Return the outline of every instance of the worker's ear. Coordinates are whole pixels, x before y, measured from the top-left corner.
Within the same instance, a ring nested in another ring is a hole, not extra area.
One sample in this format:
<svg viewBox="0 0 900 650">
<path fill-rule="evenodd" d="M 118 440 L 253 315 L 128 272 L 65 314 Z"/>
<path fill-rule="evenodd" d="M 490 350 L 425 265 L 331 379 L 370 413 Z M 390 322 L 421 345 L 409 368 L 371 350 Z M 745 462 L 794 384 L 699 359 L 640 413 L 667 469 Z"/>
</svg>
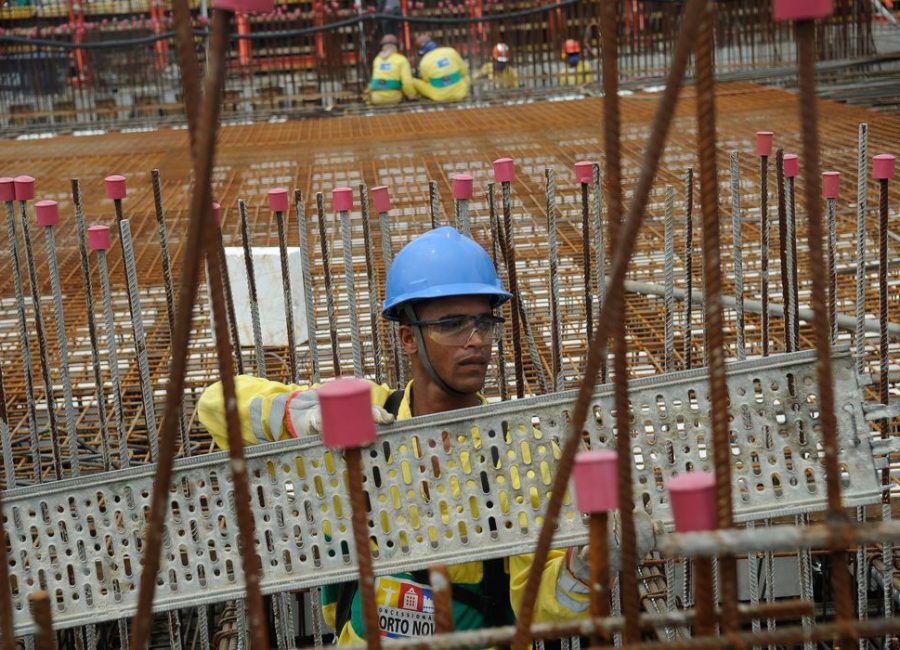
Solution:
<svg viewBox="0 0 900 650">
<path fill-rule="evenodd" d="M 407 355 L 414 355 L 418 353 L 418 351 L 415 334 L 412 325 L 402 324 L 399 327 L 399 331 L 400 343 L 403 350 Z"/>
</svg>

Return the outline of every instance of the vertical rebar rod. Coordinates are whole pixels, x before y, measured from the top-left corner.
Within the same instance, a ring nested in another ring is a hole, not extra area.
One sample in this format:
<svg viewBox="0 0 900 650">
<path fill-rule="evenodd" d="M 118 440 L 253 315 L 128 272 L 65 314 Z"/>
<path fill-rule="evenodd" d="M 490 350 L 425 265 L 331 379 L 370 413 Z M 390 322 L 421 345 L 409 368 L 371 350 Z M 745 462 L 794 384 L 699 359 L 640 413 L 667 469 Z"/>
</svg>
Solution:
<svg viewBox="0 0 900 650">
<path fill-rule="evenodd" d="M 438 565 L 429 568 L 429 577 L 433 595 L 434 605 L 434 615 L 435 633 L 440 634 L 454 631 L 453 612 L 452 585 L 450 575 L 445 565 Z"/>
<path fill-rule="evenodd" d="M 800 575 L 800 595 L 805 601 L 813 602 L 814 596 L 812 574 L 812 563 L 811 552 L 809 548 L 800 548 L 798 551 L 798 567 Z M 813 625 L 815 621 L 814 617 L 806 616 L 801 618 L 803 628 L 811 631 Z M 795 524 L 798 526 L 805 526 L 809 523 L 807 514 L 800 514 L 795 517 Z M 804 644 L 804 650 L 815 650 L 815 644 L 807 640 Z M 770 585 L 770 590 L 774 590 L 774 585 Z"/>
<path fill-rule="evenodd" d="M 305 203 L 301 189 L 295 191 L 295 203 L 298 219 L 299 242 L 302 280 L 305 305 L 305 315 L 307 327 L 307 335 L 311 364 L 312 376 L 311 380 L 315 385 L 321 380 L 317 335 L 317 328 L 314 304 L 314 290 L 312 282 L 310 263 L 308 228 L 308 223 L 305 208 Z"/>
<path fill-rule="evenodd" d="M 518 285 L 515 250 L 513 240 L 513 230 L 511 198 L 511 183 L 504 180 L 501 184 L 501 195 L 503 215 L 502 225 L 498 223 L 498 227 L 501 231 L 502 247 L 506 263 L 509 289 L 512 294 L 510 301 L 516 389 L 516 397 L 522 399 L 525 393 L 525 385 L 520 323 Z"/>
<path fill-rule="evenodd" d="M 327 309 L 332 349 L 333 371 L 336 376 L 341 376 L 339 341 L 337 327 L 336 307 L 332 280 L 324 202 L 324 195 L 318 191 L 316 198 L 318 225 L 323 271 L 323 277 L 326 291 Z"/>
<path fill-rule="evenodd" d="M 339 213 L 339 219 L 341 227 L 342 251 L 345 281 L 345 287 L 349 317 L 351 340 L 351 348 L 354 376 L 360 378 L 365 375 L 363 363 L 359 324 L 355 277 L 353 264 L 352 243 L 350 212 L 342 209 Z"/>
<path fill-rule="evenodd" d="M 671 185 L 667 185 L 665 191 L 664 220 L 664 345 L 664 368 L 665 372 L 671 372 L 675 369 L 674 308 L 674 189 Z"/>
<path fill-rule="evenodd" d="M 560 295 L 558 263 L 557 210 L 555 194 L 555 175 L 553 169 L 545 168 L 546 205 L 548 229 L 548 248 L 550 283 L 551 341 L 551 359 L 554 393 L 564 388 L 564 377 L 562 371 L 562 350 L 560 308 Z"/>
<path fill-rule="evenodd" d="M 95 385 L 95 398 L 97 402 L 98 428 L 100 438 L 103 469 L 107 471 L 112 470 L 107 412 L 106 398 L 100 360 L 99 346 L 96 327 L 96 317 L 94 307 L 94 295 L 87 248 L 83 209 L 79 179 L 71 179 L 71 184 L 77 236 L 79 244 L 79 254 L 83 281 L 85 290 L 88 331 L 91 350 L 92 371 Z"/>
<path fill-rule="evenodd" d="M 785 315 L 789 325 L 788 336 L 788 351 L 797 351 L 799 342 L 799 311 L 798 301 L 799 295 L 797 283 L 797 247 L 795 181 L 793 177 L 788 177 L 786 181 L 787 193 L 786 242 L 786 274 L 788 285 L 786 296 L 788 300 L 785 304 Z"/>
<path fill-rule="evenodd" d="M 784 336 L 785 349 L 789 352 L 796 351 L 792 336 L 793 327 L 791 322 L 792 318 L 791 299 L 792 301 L 790 267 L 788 259 L 790 248 L 788 234 L 789 229 L 788 222 L 786 190 L 784 167 L 784 153 L 782 147 L 777 147 L 775 161 L 777 196 L 777 212 L 779 228 L 779 242 L 780 272 L 782 293 Z"/>
<path fill-rule="evenodd" d="M 759 594 L 759 579 L 761 556 L 757 553 L 750 553 L 747 557 L 747 567 L 748 571 L 747 578 L 748 591 L 751 607 L 757 607 L 760 601 Z M 761 622 L 759 618 L 753 618 L 751 621 L 751 631 L 757 633 L 761 631 Z M 755 528 L 755 522 L 749 520 L 746 524 L 746 528 L 750 529 Z"/>
<path fill-rule="evenodd" d="M 299 367 L 297 361 L 293 304 L 293 293 L 291 285 L 288 253 L 284 219 L 284 212 L 275 210 L 274 214 L 278 236 L 285 318 L 287 338 L 290 379 L 292 383 L 299 383 Z"/>
<path fill-rule="evenodd" d="M 383 363 L 381 331 L 379 325 L 380 320 L 378 307 L 379 301 L 378 285 L 376 281 L 373 254 L 373 245 L 370 227 L 370 211 L 368 187 L 362 182 L 358 187 L 360 197 L 362 224 L 366 267 L 367 289 L 369 308 L 369 315 L 374 366 L 374 374 L 376 383 L 381 384 L 385 381 Z"/>
<path fill-rule="evenodd" d="M 685 226 L 684 235 L 685 239 L 684 248 L 685 297 L 684 308 L 683 359 L 685 369 L 691 369 L 693 352 L 692 340 L 693 298 L 693 258 L 694 254 L 693 235 L 693 197 L 694 177 L 693 168 L 688 168 L 685 173 Z"/>
<path fill-rule="evenodd" d="M 866 308 L 865 304 L 866 294 L 866 218 L 867 202 L 868 158 L 867 150 L 868 142 L 868 127 L 867 123 L 860 123 L 858 130 L 857 207 L 857 224 L 856 243 L 857 249 L 856 262 L 857 266 L 856 277 L 856 302 L 855 306 L 856 324 L 855 338 L 856 354 L 856 372 L 861 375 L 864 371 L 865 365 L 865 322 Z"/>
<path fill-rule="evenodd" d="M 138 366 L 143 408 L 151 459 L 155 462 L 159 462 L 159 443 L 157 435 L 155 408 L 153 398 L 153 389 L 151 384 L 145 332 L 143 326 L 143 320 L 137 281 L 137 273 L 132 239 L 129 220 L 123 218 L 118 223 L 122 251 L 126 274 L 131 312 L 132 328 L 135 351 Z"/>
<path fill-rule="evenodd" d="M 500 271 L 499 259 L 500 255 L 499 250 L 501 246 L 500 226 L 495 203 L 495 184 L 491 182 L 487 184 L 489 215 L 491 231 L 492 249 L 492 261 L 499 275 Z M 505 337 L 500 335 L 497 340 L 497 345 L 498 363 L 497 361 L 499 390 L 502 402 L 508 400 L 508 390 L 506 370 Z"/>
<path fill-rule="evenodd" d="M 40 590 L 29 595 L 29 601 L 32 617 L 37 628 L 35 639 L 35 646 L 36 650 L 56 650 L 57 646 L 56 639 L 56 635 L 53 629 L 50 599 L 49 595 L 45 590 Z"/>
<path fill-rule="evenodd" d="M 55 399 L 47 346 L 44 330 L 44 323 L 40 301 L 40 293 L 32 248 L 25 201 L 20 201 L 21 221 L 26 262 L 29 277 L 34 317 L 34 331 L 38 342 L 47 402 L 47 412 L 54 472 L 54 478 L 59 481 L 63 476 L 63 464 L 59 443 L 57 423 L 55 409 Z"/>
<path fill-rule="evenodd" d="M 386 274 L 392 263 L 393 256 L 392 252 L 391 241 L 390 221 L 389 212 L 379 212 L 379 227 L 381 239 L 382 263 Z M 389 323 L 391 337 L 392 351 L 396 382 L 401 387 L 405 387 L 406 383 L 406 376 L 404 366 L 404 358 L 400 351 L 400 346 L 398 328 L 397 323 Z"/>
<path fill-rule="evenodd" d="M 80 467 L 77 430 L 73 391 L 69 367 L 68 342 L 65 326 L 65 318 L 54 232 L 52 226 L 44 226 L 44 230 L 48 269 L 53 297 L 58 351 L 60 364 L 59 371 L 63 388 L 64 411 L 70 458 L 70 475 L 74 477 L 80 475 Z"/>
<path fill-rule="evenodd" d="M 838 337 L 837 316 L 837 285 L 836 262 L 837 251 L 836 210 L 836 199 L 829 197 L 826 201 L 826 214 L 828 237 L 828 266 L 829 288 L 828 296 L 829 300 L 829 321 L 831 328 L 832 345 L 836 344 Z"/>
<path fill-rule="evenodd" d="M 693 574 L 695 594 L 697 594 L 695 607 L 696 611 L 695 632 L 696 636 L 709 636 L 715 634 L 715 605 L 712 598 L 713 588 L 713 559 L 708 557 L 698 557 L 693 560 L 694 570 Z"/>
<path fill-rule="evenodd" d="M 888 180 L 881 177 L 879 184 L 879 273 L 878 281 L 879 291 L 879 323 L 880 327 L 879 348 L 879 398 L 882 404 L 889 405 L 889 372 L 890 366 L 888 328 L 889 289 L 888 278 L 889 273 L 888 258 L 889 237 Z M 893 590 L 895 571 L 893 544 L 885 540 L 882 544 L 882 559 L 884 575 L 882 580 L 883 588 L 884 616 L 893 617 Z M 886 465 L 881 471 L 882 489 L 882 519 L 889 522 L 892 518 L 891 488 L 893 484 L 890 467 Z M 891 417 L 886 417 L 879 422 L 881 439 L 891 438 Z"/>
<path fill-rule="evenodd" d="M 596 242 L 596 265 L 598 313 L 606 299 L 606 246 L 602 220 L 602 190 L 600 165 L 595 162 L 592 166 L 592 208 Z M 608 379 L 607 351 L 603 350 L 601 358 L 600 377 L 601 383 L 606 383 Z"/>
<path fill-rule="evenodd" d="M 381 647 L 376 596 L 371 551 L 369 545 L 368 523 L 363 486 L 363 478 L 361 450 L 356 447 L 345 450 L 351 508 L 352 526 L 359 570 L 359 586 L 361 594 L 367 646 L 369 650 L 377 650 Z"/>
<path fill-rule="evenodd" d="M 254 343 L 256 367 L 257 376 L 264 378 L 267 377 L 265 354 L 263 346 L 254 263 L 251 236 L 246 204 L 242 199 L 238 201 L 240 224 L 247 280 L 249 303 Z"/>
<path fill-rule="evenodd" d="M 239 375 L 245 373 L 243 357 L 231 282 L 221 223 L 217 223 L 217 242 L 218 254 L 223 280 L 228 321 L 236 365 L 236 370 Z M 164 232 L 164 222 L 160 232 Z M 213 210 L 217 209 L 215 203 Z M 221 205 L 217 208 L 221 211 Z"/>
<path fill-rule="evenodd" d="M 36 407 L 36 399 L 34 389 L 34 379 L 29 337 L 29 326 L 26 314 L 21 270 L 19 261 L 18 242 L 15 222 L 14 205 L 12 201 L 5 201 L 8 241 L 13 273 L 18 321 L 20 350 L 25 384 L 26 411 L 28 416 L 30 451 L 32 463 L 33 479 L 36 483 L 42 483 L 42 468 Z"/>
<path fill-rule="evenodd" d="M 737 356 L 740 361 L 746 359 L 744 298 L 743 261 L 742 248 L 742 218 L 740 198 L 740 174 L 739 155 L 737 151 L 732 151 L 730 155 L 730 162 L 731 176 L 730 180 L 731 198 L 734 271 L 735 293 L 735 307 Z"/>
<path fill-rule="evenodd" d="M 609 615 L 610 605 L 609 582 L 610 584 L 608 531 L 609 517 L 607 512 L 591 513 L 589 528 L 589 563 L 591 579 L 590 610 L 592 618 L 602 618 Z M 596 647 L 609 642 L 608 634 L 599 632 L 591 636 L 591 646 Z"/>
<path fill-rule="evenodd" d="M 121 468 L 127 468 L 130 464 L 130 458 L 128 449 L 127 432 L 123 410 L 121 381 L 120 381 L 116 331 L 109 278 L 109 274 L 105 251 L 98 250 L 96 254 L 103 306 L 105 335 L 107 343 L 108 362 L 110 371 L 111 394 L 113 405 L 113 417 L 115 422 L 117 435 L 117 443 Z"/>
<path fill-rule="evenodd" d="M 769 315 L 768 311 L 769 293 L 769 271 L 768 266 L 769 258 L 768 190 L 768 155 L 761 155 L 760 160 L 760 233 L 761 240 L 760 247 L 761 316 L 761 328 L 760 332 L 762 355 L 768 357 L 769 349 Z"/>
<path fill-rule="evenodd" d="M 165 220 L 165 214 L 162 199 L 161 176 L 158 168 L 153 168 L 151 172 L 151 180 L 154 199 L 154 206 L 157 225 L 157 234 L 160 245 L 160 249 L 167 309 L 167 315 L 170 337 L 174 335 L 175 303 L 167 230 Z"/>
<path fill-rule="evenodd" d="M 704 329 L 707 354 L 715 478 L 717 529 L 733 528 L 731 461 L 731 449 L 729 425 L 729 400 L 725 366 L 723 307 L 721 302 L 722 282 L 720 248 L 720 226 L 718 200 L 718 175 L 716 159 L 716 126 L 714 76 L 714 5 L 710 2 L 704 10 L 697 40 L 696 59 L 698 142 L 701 182 L 703 275 L 704 287 Z M 720 620 L 721 629 L 728 634 L 740 629 L 737 613 L 737 565 L 734 556 L 723 555 L 718 558 L 723 615 Z M 703 599 L 698 588 L 697 597 L 698 605 Z"/>
<path fill-rule="evenodd" d="M 590 183 L 580 182 L 581 190 L 582 218 L 582 249 L 583 295 L 585 321 L 586 339 L 589 340 L 593 332 L 593 300 L 591 256 L 590 211 L 590 201 L 589 197 Z"/>
<path fill-rule="evenodd" d="M 455 199 L 456 227 L 461 233 L 467 237 L 471 237 L 471 222 L 469 210 L 469 199 Z"/>
<path fill-rule="evenodd" d="M 6 399 L 5 388 L 2 371 L 2 366 L 0 366 L 0 445 L 2 445 L 2 457 L 5 470 L 5 484 L 4 488 L 7 490 L 17 487 L 17 481 L 15 471 L 15 465 L 12 450 L 11 438 L 6 405 Z"/>
<path fill-rule="evenodd" d="M 440 197 L 438 189 L 437 182 L 432 180 L 433 181 L 429 181 L 429 201 L 431 224 L 432 229 L 438 228 L 440 225 Z"/>
<path fill-rule="evenodd" d="M 816 351 L 817 383 L 821 423 L 821 441 L 825 454 L 824 462 L 829 518 L 836 522 L 845 518 L 841 498 L 841 478 L 831 355 L 830 333 L 825 325 L 827 321 L 826 290 L 824 278 L 825 270 L 822 247 L 822 226 L 821 207 L 816 189 L 819 179 L 818 109 L 815 76 L 815 23 L 811 20 L 801 20 L 796 23 L 796 35 L 798 46 L 798 57 L 801 123 L 803 127 L 803 168 L 809 254 L 812 280 L 812 304 L 815 317 L 814 332 Z M 853 614 L 846 548 L 835 544 L 830 551 L 832 586 L 838 624 L 850 623 Z M 854 643 L 848 638 L 842 640 L 841 645 L 848 647 Z"/>
</svg>

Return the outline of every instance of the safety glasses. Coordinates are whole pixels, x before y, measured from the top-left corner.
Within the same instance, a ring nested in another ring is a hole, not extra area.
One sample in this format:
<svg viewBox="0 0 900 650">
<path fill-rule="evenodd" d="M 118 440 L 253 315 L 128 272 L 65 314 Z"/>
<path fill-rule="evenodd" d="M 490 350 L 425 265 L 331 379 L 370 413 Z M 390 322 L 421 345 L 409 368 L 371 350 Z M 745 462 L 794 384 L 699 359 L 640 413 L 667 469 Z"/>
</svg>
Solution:
<svg viewBox="0 0 900 650">
<path fill-rule="evenodd" d="M 479 315 L 470 315 L 450 316 L 435 320 L 425 320 L 413 321 L 409 324 L 421 327 L 427 334 L 430 339 L 439 344 L 449 346 L 466 346 L 476 332 L 484 345 L 491 344 L 495 338 L 502 337 L 504 318 L 488 314 Z"/>
</svg>

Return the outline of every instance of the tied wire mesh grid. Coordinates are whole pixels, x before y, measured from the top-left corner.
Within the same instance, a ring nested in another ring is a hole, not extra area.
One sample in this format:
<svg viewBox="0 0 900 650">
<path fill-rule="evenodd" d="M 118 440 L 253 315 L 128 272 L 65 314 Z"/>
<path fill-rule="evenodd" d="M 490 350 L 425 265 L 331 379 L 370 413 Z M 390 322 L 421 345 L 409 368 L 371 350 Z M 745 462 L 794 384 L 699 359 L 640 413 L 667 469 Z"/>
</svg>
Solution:
<svg viewBox="0 0 900 650">
<path fill-rule="evenodd" d="M 381 431 L 378 442 L 365 452 L 365 483 L 376 567 L 379 574 L 530 552 L 538 531 L 574 393 L 558 393 L 398 423 Z M 134 612 L 142 531 L 148 509 L 152 466 L 7 491 L 4 515 L 14 561 L 11 570 L 17 633 L 33 632 L 26 595 L 39 587 L 55 595 L 54 624 L 61 628 L 122 617 Z M 824 508 L 823 473 L 813 433 L 816 427 L 813 353 L 804 352 L 730 364 L 729 384 L 734 422 L 735 489 L 734 510 L 738 521 L 820 511 Z M 260 516 L 256 549 L 264 564 L 263 592 L 272 593 L 350 579 L 356 575 L 343 458 L 314 441 L 290 441 L 248 449 L 253 504 Z M 218 602 L 241 596 L 243 590 L 227 458 L 217 454 L 178 461 L 170 492 L 171 515 L 164 534 L 164 555 L 155 607 L 160 610 Z M 707 399 L 702 391 L 703 369 L 638 380 L 632 384 L 633 418 L 642 424 L 635 435 L 635 502 L 657 520 L 672 526 L 663 482 L 678 472 L 710 468 L 705 429 Z M 845 506 L 876 504 L 880 493 L 858 385 L 848 352 L 836 355 L 837 385 L 842 398 L 840 416 Z M 610 444 L 611 386 L 597 388 L 587 435 L 595 447 Z M 573 503 L 567 499 L 554 542 L 561 547 L 586 543 L 586 528 Z M 767 425 L 782 420 L 784 428 L 764 434 Z M 743 429 L 747 417 L 768 422 Z M 795 377 L 794 392 L 785 385 L 785 377 Z M 664 437 L 667 427 L 678 434 Z"/>
</svg>

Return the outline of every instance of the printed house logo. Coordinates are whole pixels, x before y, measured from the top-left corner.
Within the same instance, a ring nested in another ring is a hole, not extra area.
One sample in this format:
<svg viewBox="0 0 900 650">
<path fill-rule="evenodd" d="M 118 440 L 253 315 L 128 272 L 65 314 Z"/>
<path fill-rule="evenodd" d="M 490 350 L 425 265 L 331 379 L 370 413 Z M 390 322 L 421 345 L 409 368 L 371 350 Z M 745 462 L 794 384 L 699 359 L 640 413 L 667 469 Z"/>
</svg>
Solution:
<svg viewBox="0 0 900 650">
<path fill-rule="evenodd" d="M 400 596 L 400 608 L 415 611 L 421 611 L 420 603 L 422 600 L 421 595 L 421 591 L 412 584 L 405 584 L 401 587 Z"/>
</svg>

